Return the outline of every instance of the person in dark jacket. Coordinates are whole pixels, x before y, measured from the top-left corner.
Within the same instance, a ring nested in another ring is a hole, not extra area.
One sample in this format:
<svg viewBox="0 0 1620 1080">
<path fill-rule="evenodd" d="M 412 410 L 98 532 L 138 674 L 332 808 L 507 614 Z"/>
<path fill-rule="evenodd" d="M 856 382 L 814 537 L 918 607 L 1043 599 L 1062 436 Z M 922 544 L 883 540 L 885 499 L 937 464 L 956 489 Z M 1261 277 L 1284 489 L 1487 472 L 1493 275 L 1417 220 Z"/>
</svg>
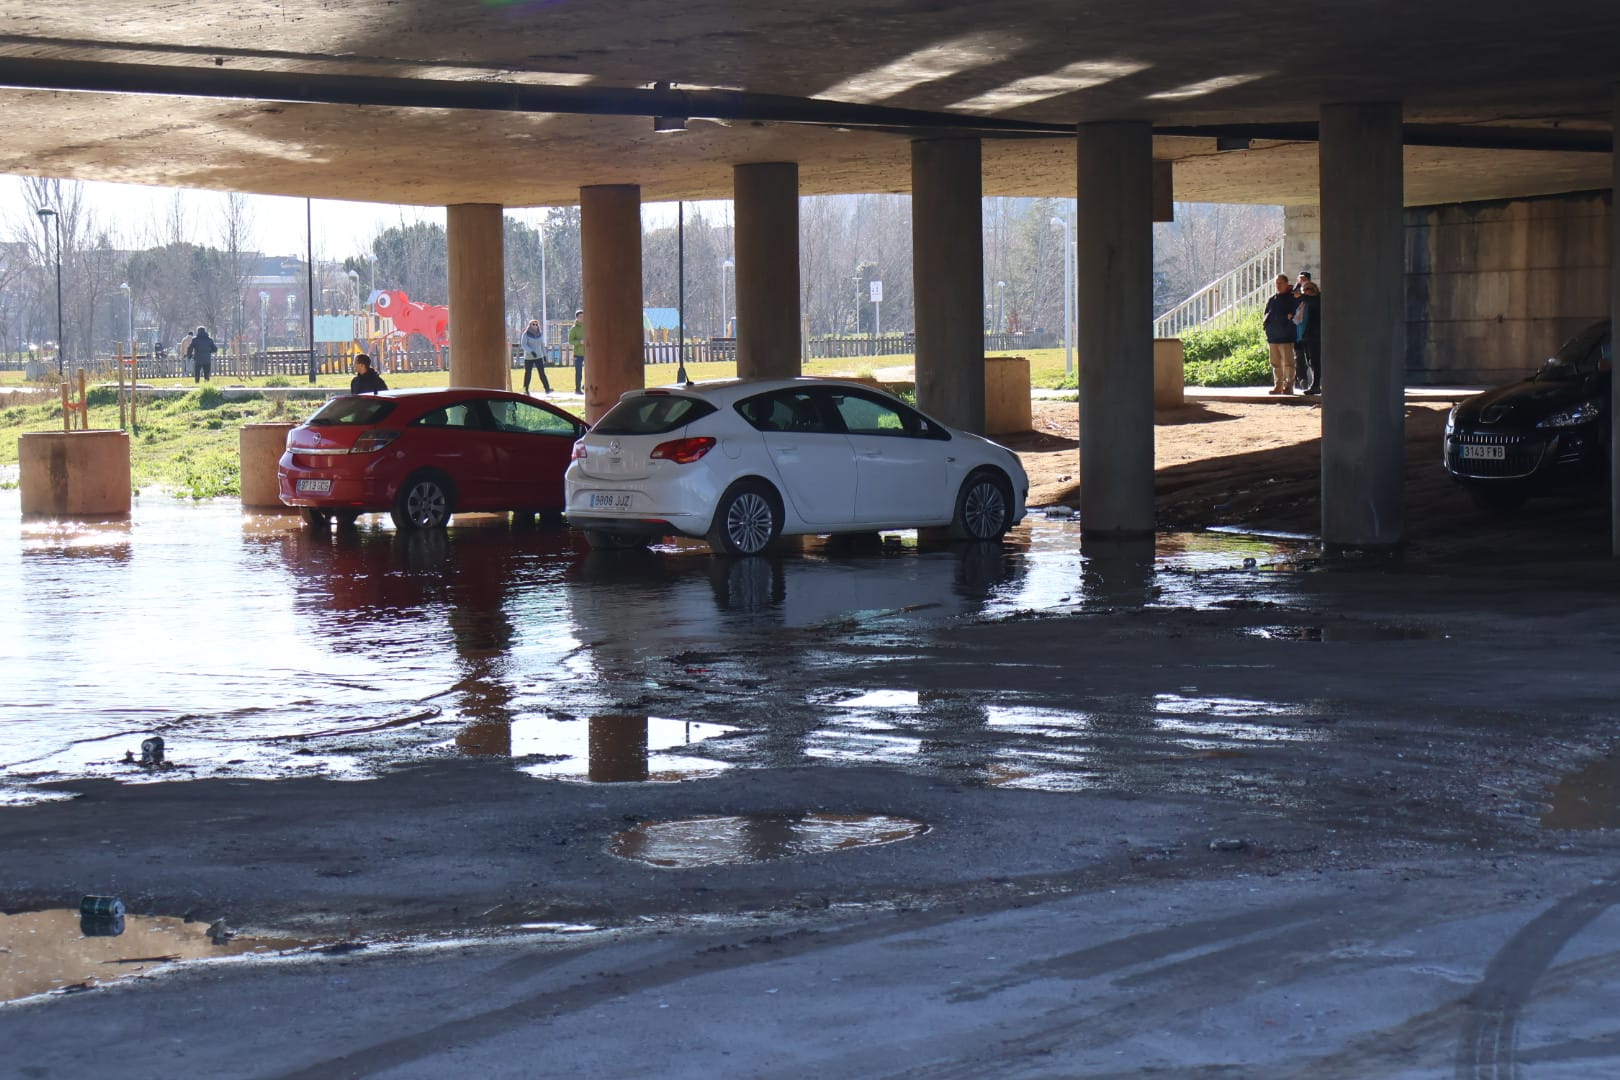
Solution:
<svg viewBox="0 0 1620 1080">
<path fill-rule="evenodd" d="M 1275 280 L 1277 292 L 1267 301 L 1263 318 L 1263 328 L 1268 345 L 1270 362 L 1274 377 L 1274 385 L 1269 394 L 1292 395 L 1294 379 L 1294 345 L 1297 337 L 1293 314 L 1297 304 L 1287 275 L 1279 275 Z"/>
<path fill-rule="evenodd" d="M 1313 280 L 1306 279 L 1301 286 L 1302 294 L 1296 316 L 1299 321 L 1298 350 L 1308 370 L 1309 381 L 1304 393 L 1308 395 L 1319 395 L 1321 391 L 1322 360 L 1321 355 L 1321 300 L 1319 288 Z"/>
<path fill-rule="evenodd" d="M 199 326 L 186 347 L 184 357 L 194 363 L 194 383 L 206 380 L 211 381 L 211 363 L 213 355 L 218 351 L 218 346 L 209 335 L 205 326 Z"/>
<path fill-rule="evenodd" d="M 381 376 L 373 370 L 371 358 L 367 354 L 361 353 L 354 358 L 355 374 L 350 383 L 350 395 L 356 395 L 379 392 L 389 389 Z"/>
</svg>

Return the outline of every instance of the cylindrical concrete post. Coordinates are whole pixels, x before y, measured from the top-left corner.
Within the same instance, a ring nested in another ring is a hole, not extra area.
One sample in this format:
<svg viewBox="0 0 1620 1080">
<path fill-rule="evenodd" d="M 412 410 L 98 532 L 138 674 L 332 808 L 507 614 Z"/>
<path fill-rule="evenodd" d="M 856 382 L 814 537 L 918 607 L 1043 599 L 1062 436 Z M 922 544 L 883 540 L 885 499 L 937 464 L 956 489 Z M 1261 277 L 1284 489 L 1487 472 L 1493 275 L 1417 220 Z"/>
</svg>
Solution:
<svg viewBox="0 0 1620 1080">
<path fill-rule="evenodd" d="M 1077 356 L 1080 408 L 1080 503 L 1082 531 L 1087 535 L 1105 536 L 1150 533 L 1154 526 L 1154 378 L 1152 320 L 1152 247 L 1153 179 L 1152 130 L 1146 121 L 1088 123 L 1079 126 L 1077 150 Z"/>
<path fill-rule="evenodd" d="M 983 314 L 982 168 L 980 142 L 975 139 L 923 139 L 911 145 L 913 262 L 916 348 L 915 376 L 918 406 L 947 424 L 983 434 L 986 422 Z"/>
<path fill-rule="evenodd" d="M 21 508 L 22 514 L 88 518 L 128 516 L 131 506 L 130 440 L 128 433 L 116 429 L 22 434 L 18 441 Z"/>
<path fill-rule="evenodd" d="M 296 426 L 288 421 L 245 424 L 239 431 L 240 491 L 242 506 L 257 508 L 284 508 L 279 496 L 278 472 L 279 460 L 285 450 L 287 433 Z"/>
<path fill-rule="evenodd" d="M 737 165 L 734 172 L 736 270 L 737 370 L 741 378 L 791 378 L 800 374 L 800 311 L 798 164 L 775 162 Z"/>
<path fill-rule="evenodd" d="M 616 403 L 623 392 L 644 387 L 640 190 L 636 185 L 601 185 L 580 188 L 583 298 L 586 343 L 584 390 L 587 421 L 593 423 Z"/>
<path fill-rule="evenodd" d="M 1398 103 L 1322 106 L 1320 121 L 1320 165 L 1323 405 L 1322 410 L 1322 530 L 1325 543 L 1342 546 L 1376 546 L 1396 544 L 1403 536 L 1404 371 L 1402 111 Z"/>
<path fill-rule="evenodd" d="M 1610 288 L 1611 329 L 1611 356 L 1614 342 L 1620 341 L 1620 139 L 1616 139 L 1612 154 L 1613 162 L 1612 193 L 1610 211 L 1611 237 Z M 1620 379 L 1611 379 L 1611 514 L 1612 554 L 1620 558 Z M 1615 90 L 1613 131 L 1620 132 L 1620 85 Z"/>
<path fill-rule="evenodd" d="M 497 204 L 460 204 L 447 207 L 447 237 L 449 288 L 450 384 L 455 386 L 509 389 L 510 353 L 505 322 L 504 297 L 503 208 Z"/>
</svg>

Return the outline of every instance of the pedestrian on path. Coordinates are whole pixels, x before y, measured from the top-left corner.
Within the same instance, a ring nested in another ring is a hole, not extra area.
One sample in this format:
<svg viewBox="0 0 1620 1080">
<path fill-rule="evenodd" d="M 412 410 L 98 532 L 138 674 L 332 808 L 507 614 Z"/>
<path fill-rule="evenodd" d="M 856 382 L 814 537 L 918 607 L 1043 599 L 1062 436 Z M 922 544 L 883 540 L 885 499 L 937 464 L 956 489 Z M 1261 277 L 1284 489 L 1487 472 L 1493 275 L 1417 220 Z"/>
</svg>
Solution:
<svg viewBox="0 0 1620 1080">
<path fill-rule="evenodd" d="M 1297 338 L 1293 315 L 1296 304 L 1291 285 L 1286 275 L 1278 275 L 1275 280 L 1277 292 L 1267 301 L 1263 318 L 1263 328 L 1268 345 L 1270 362 L 1274 377 L 1274 386 L 1268 393 L 1275 395 L 1292 395 L 1294 378 L 1294 345 Z"/>
<path fill-rule="evenodd" d="M 583 321 L 584 309 L 577 309 L 575 315 L 575 322 L 569 331 L 568 338 L 573 353 L 576 381 L 575 394 L 582 394 L 582 384 L 586 345 L 585 327 Z"/>
<path fill-rule="evenodd" d="M 521 338 L 522 353 L 525 360 L 524 385 L 524 394 L 530 394 L 531 375 L 537 370 L 545 393 L 549 395 L 551 391 L 546 371 L 544 334 L 538 319 L 531 319 Z"/>
<path fill-rule="evenodd" d="M 194 382 L 211 381 L 211 360 L 218 348 L 204 326 L 199 326 L 186 349 L 185 358 L 194 362 Z"/>
<path fill-rule="evenodd" d="M 1307 277 L 1302 286 L 1302 296 L 1298 311 L 1303 315 L 1300 325 L 1299 351 L 1307 366 L 1309 378 L 1304 394 L 1315 396 L 1321 393 L 1322 358 L 1321 353 L 1321 300 L 1319 286 Z"/>
</svg>

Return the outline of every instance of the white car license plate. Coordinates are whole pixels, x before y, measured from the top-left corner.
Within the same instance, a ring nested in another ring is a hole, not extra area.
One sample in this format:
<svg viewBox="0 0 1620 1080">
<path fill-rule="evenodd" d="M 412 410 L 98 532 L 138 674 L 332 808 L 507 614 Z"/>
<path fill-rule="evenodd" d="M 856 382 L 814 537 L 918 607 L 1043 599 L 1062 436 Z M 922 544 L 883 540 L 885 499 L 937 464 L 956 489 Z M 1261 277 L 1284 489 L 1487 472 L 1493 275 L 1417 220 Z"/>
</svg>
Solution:
<svg viewBox="0 0 1620 1080">
<path fill-rule="evenodd" d="M 1492 445 L 1465 445 L 1461 447 L 1462 459 L 1499 460 L 1505 460 L 1505 447 Z"/>
<path fill-rule="evenodd" d="M 627 510 L 631 508 L 633 496 L 628 493 L 599 493 L 590 494 L 589 505 L 591 509 Z"/>
<path fill-rule="evenodd" d="M 318 494 L 327 494 L 331 492 L 332 481 L 328 479 L 299 479 L 296 485 L 297 493 Z"/>
</svg>

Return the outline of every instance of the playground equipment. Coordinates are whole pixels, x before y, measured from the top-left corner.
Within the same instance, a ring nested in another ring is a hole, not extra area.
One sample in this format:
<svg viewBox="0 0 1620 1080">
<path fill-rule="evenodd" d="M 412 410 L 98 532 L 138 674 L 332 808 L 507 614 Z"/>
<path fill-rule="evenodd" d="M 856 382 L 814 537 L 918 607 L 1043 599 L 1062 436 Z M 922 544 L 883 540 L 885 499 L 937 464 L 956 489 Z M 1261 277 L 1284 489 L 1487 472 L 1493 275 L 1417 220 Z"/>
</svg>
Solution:
<svg viewBox="0 0 1620 1080">
<path fill-rule="evenodd" d="M 443 350 L 449 343 L 448 333 L 449 311 L 444 305 L 431 305 L 411 300 L 405 292 L 398 290 L 376 290 L 369 295 L 367 301 L 377 315 L 390 320 L 393 329 L 384 334 L 382 354 L 387 357 L 395 346 L 402 351 L 408 335 L 415 333 L 427 339 L 438 355 L 439 367 L 443 368 Z"/>
</svg>

